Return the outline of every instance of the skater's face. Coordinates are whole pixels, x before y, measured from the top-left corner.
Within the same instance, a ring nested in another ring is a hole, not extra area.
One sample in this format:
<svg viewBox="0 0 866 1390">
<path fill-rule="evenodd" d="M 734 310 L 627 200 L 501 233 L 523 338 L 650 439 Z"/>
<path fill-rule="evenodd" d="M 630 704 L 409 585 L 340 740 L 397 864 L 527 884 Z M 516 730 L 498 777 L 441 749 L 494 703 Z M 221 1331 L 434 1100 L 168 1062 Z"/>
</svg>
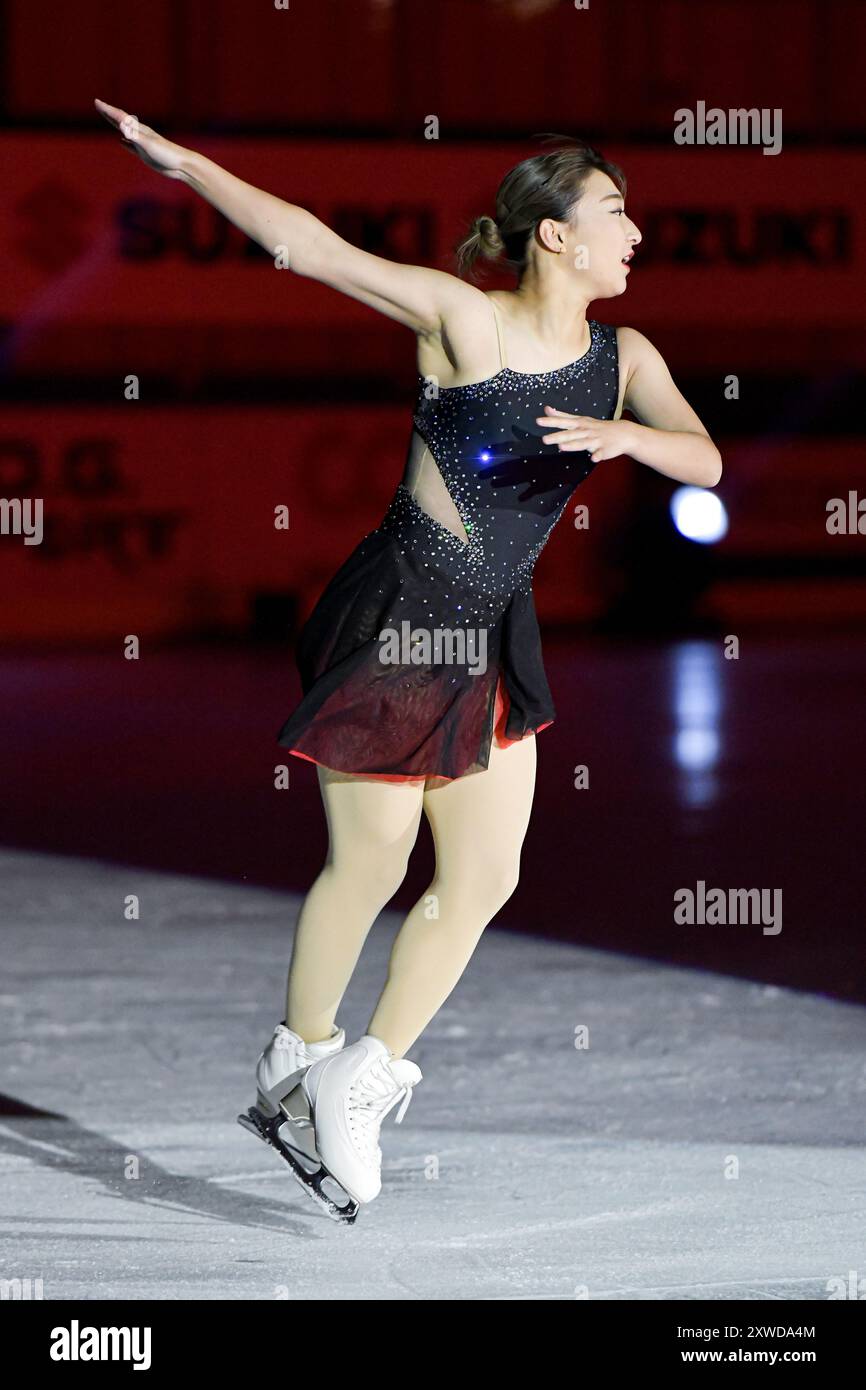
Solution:
<svg viewBox="0 0 866 1390">
<path fill-rule="evenodd" d="M 611 178 L 601 170 L 592 170 L 585 181 L 582 195 L 568 223 L 555 223 L 564 244 L 564 249 L 559 259 L 567 273 L 580 276 L 589 293 L 589 298 L 601 298 L 617 296 L 625 291 L 630 269 L 624 259 L 632 253 L 642 239 L 638 226 L 626 215 L 624 197 Z"/>
</svg>

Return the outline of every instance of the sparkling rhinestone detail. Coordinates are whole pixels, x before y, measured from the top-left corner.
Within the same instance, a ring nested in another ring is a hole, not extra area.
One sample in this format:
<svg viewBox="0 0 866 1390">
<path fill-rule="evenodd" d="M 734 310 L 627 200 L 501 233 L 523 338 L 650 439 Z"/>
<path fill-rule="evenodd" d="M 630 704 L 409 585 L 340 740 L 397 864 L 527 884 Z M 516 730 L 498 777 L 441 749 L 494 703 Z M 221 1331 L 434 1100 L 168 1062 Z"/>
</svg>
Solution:
<svg viewBox="0 0 866 1390">
<path fill-rule="evenodd" d="M 458 622 L 486 622 L 502 611 L 516 590 L 530 591 L 534 566 L 572 492 L 595 468 L 588 452 L 560 451 L 555 444 L 541 444 L 544 427 L 535 423 L 547 404 L 571 413 L 611 419 L 618 399 L 619 378 L 615 327 L 589 320 L 591 343 L 584 356 L 565 366 L 540 373 L 522 373 L 505 366 L 485 380 L 447 388 L 421 376 L 412 422 L 427 446 L 464 529 L 466 540 L 427 512 L 403 481 L 399 484 L 378 530 L 392 537 L 403 553 L 451 598 L 451 617 Z"/>
</svg>

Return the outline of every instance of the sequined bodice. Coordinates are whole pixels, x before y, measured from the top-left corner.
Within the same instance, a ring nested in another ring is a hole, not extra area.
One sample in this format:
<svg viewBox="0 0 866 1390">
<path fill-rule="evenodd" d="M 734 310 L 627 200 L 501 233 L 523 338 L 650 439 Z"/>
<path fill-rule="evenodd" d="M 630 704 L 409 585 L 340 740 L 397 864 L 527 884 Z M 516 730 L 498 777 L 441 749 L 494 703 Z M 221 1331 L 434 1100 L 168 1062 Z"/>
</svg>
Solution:
<svg viewBox="0 0 866 1390">
<path fill-rule="evenodd" d="M 571 413 L 609 420 L 614 414 L 618 397 L 618 359 L 615 327 L 590 320 L 591 345 L 583 356 L 567 366 L 542 373 L 520 373 L 506 366 L 482 382 L 447 388 L 421 377 L 412 421 L 432 457 L 431 464 L 461 520 L 464 537 L 431 516 L 403 477 L 381 526 L 404 544 L 429 545 L 448 576 L 484 593 L 502 595 L 519 588 L 529 589 L 534 564 L 573 491 L 595 468 L 588 452 L 560 451 L 555 443 L 542 444 L 545 427 L 536 423 L 546 404 Z"/>
</svg>

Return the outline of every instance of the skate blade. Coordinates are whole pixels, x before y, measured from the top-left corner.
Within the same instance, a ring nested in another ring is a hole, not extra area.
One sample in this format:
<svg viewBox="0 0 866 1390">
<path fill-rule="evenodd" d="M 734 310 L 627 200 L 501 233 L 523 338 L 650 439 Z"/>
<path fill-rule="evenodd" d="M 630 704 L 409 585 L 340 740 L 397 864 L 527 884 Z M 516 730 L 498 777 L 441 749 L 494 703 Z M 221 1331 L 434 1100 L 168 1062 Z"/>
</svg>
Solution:
<svg viewBox="0 0 866 1390">
<path fill-rule="evenodd" d="M 342 1224 L 353 1224 L 360 1206 L 320 1164 L 314 1165 L 310 1157 L 295 1149 L 280 1138 L 278 1129 L 284 1122 L 284 1116 L 277 1116 L 271 1122 L 253 1107 L 245 1113 L 237 1116 L 238 1123 L 274 1148 L 286 1162 L 301 1187 L 331 1218 Z M 329 1196 L 323 1185 L 326 1181 L 347 1199 L 344 1204 Z"/>
</svg>

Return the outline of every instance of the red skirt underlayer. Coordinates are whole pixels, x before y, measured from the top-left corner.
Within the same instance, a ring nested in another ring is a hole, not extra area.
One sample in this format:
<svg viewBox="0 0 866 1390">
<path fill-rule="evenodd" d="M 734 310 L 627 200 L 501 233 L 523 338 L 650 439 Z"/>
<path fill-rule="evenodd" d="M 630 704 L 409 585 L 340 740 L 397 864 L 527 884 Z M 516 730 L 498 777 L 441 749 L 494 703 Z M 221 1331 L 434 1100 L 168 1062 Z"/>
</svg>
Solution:
<svg viewBox="0 0 866 1390">
<path fill-rule="evenodd" d="M 498 748 L 507 748 L 522 741 L 522 738 L 508 738 L 505 733 L 510 703 L 509 697 L 500 673 L 497 683 L 494 711 L 493 741 Z M 394 774 L 365 773 L 359 775 L 377 780 L 392 782 L 412 782 L 427 779 L 423 777 Z M 289 748 L 287 752 L 320 766 L 328 766 L 319 760 L 297 749 Z M 427 774 L 441 780 L 450 781 L 457 780 L 457 777 L 445 777 L 441 774 Z M 534 732 L 540 732 L 552 724 L 554 720 L 549 720 L 539 726 Z M 528 734 L 521 737 L 533 736 Z"/>
</svg>

